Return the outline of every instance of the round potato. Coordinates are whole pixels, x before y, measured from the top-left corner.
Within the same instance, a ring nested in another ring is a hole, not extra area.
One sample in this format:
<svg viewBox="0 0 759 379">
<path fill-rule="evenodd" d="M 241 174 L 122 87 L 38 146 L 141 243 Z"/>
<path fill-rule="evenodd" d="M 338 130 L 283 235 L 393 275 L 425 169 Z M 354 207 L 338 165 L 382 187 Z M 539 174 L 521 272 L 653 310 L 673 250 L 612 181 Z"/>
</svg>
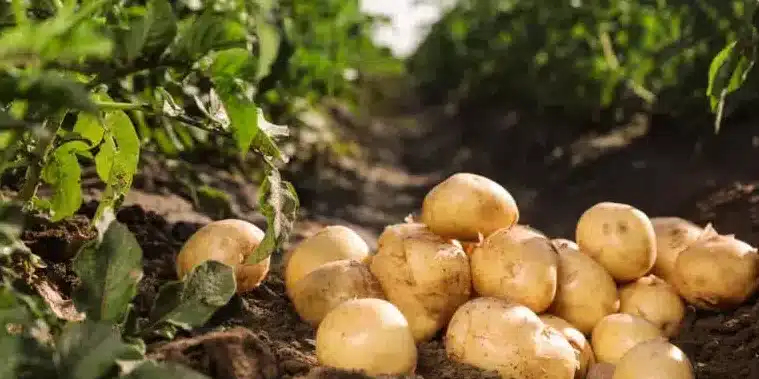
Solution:
<svg viewBox="0 0 759 379">
<path fill-rule="evenodd" d="M 673 283 L 682 297 L 688 302 L 699 308 L 715 310 L 722 309 L 730 309 L 740 305 L 756 291 L 759 272 L 759 255 L 756 248 L 730 235 L 720 235 L 708 224 L 701 238 L 680 253 L 676 261 Z"/>
<path fill-rule="evenodd" d="M 619 300 L 617 287 L 612 277 L 601 265 L 588 256 L 579 252 L 577 245 L 570 241 L 564 240 L 554 240 L 554 245 L 558 253 L 558 278 L 557 291 L 549 312 L 566 320 L 584 334 L 589 335 L 595 326 L 602 318 L 619 310 Z"/>
<path fill-rule="evenodd" d="M 316 327 L 330 310 L 347 300 L 358 298 L 374 298 L 385 299 L 380 284 L 365 264 L 354 260 L 341 260 L 324 264 L 311 272 L 294 285 L 292 300 L 296 311 L 303 320 Z"/>
<path fill-rule="evenodd" d="M 444 343 L 448 356 L 455 361 L 468 364 L 482 369 L 496 371 L 504 378 L 539 379 L 545 378 L 558 379 L 573 379 L 579 367 L 579 362 L 571 345 L 561 333 L 543 323 L 536 314 L 526 307 L 506 300 L 489 297 L 481 297 L 469 301 L 460 307 L 452 317 L 445 335 Z"/>
<path fill-rule="evenodd" d="M 338 225 L 333 225 L 325 227 L 313 235 L 302 241 L 289 252 L 286 260 L 284 276 L 287 295 L 292 299 L 292 290 L 297 282 L 313 270 L 326 263 L 339 260 L 350 259 L 361 261 L 365 261 L 369 255 L 370 250 L 366 242 L 354 231 L 346 226 Z"/>
<path fill-rule="evenodd" d="M 671 337 L 677 334 L 682 321 L 685 315 L 685 305 L 673 286 L 654 275 L 648 275 L 619 289 L 620 303 L 619 313 L 626 313 L 642 317 L 659 328 L 665 337 Z"/>
<path fill-rule="evenodd" d="M 557 288 L 558 272 L 558 260 L 556 251 L 548 239 L 526 228 L 505 228 L 497 231 L 485 239 L 483 243 L 475 248 L 470 258 L 473 288 L 481 296 L 494 297 L 513 301 L 526 306 L 538 314 L 545 311 L 554 300 Z"/>
<path fill-rule="evenodd" d="M 195 267 L 205 261 L 212 260 L 218 261 L 234 268 L 235 272 L 237 293 L 247 292 L 258 287 L 264 280 L 270 269 L 270 256 L 255 264 L 244 264 L 245 261 L 258 246 L 264 237 L 265 233 L 255 225 L 246 221 L 237 219 L 227 219 L 212 222 L 200 228 L 187 240 L 176 257 L 176 270 L 178 278 L 181 279 Z"/>
<path fill-rule="evenodd" d="M 559 317 L 548 314 L 538 316 L 545 324 L 558 330 L 568 341 L 574 349 L 579 363 L 579 368 L 575 375 L 575 379 L 585 379 L 590 366 L 595 363 L 595 357 L 590 343 L 583 334 L 567 321 Z"/>
<path fill-rule="evenodd" d="M 614 374 L 615 369 L 615 365 L 607 363 L 596 363 L 591 366 L 586 379 L 612 379 Z"/>
<path fill-rule="evenodd" d="M 663 337 L 659 329 L 654 325 L 641 317 L 623 313 L 616 313 L 604 317 L 595 327 L 592 332 L 591 339 L 591 344 L 596 357 L 597 361 L 616 365 L 617 363 L 626 352 L 639 343 L 653 339 Z"/>
<path fill-rule="evenodd" d="M 519 214 L 517 205 L 513 197 L 504 187 L 492 180 L 483 176 L 470 173 L 456 173 L 439 183 L 428 192 L 423 201 L 421 212 L 421 222 L 427 225 L 433 233 L 448 238 L 457 239 L 463 241 L 477 241 L 480 234 L 486 237 L 499 229 L 509 227 L 518 222 Z"/>
<path fill-rule="evenodd" d="M 690 361 L 684 353 L 680 349 L 663 338 L 660 338 L 640 343 L 629 350 L 620 360 L 616 366 L 612 379 L 694 379 L 693 367 Z"/>
<path fill-rule="evenodd" d="M 683 250 L 696 241 L 703 232 L 703 228 L 687 220 L 677 217 L 653 217 L 651 220 L 655 232 L 657 244 L 657 257 L 651 273 L 667 282 L 672 283 L 674 267 L 677 257 Z"/>
<path fill-rule="evenodd" d="M 591 207 L 581 215 L 576 228 L 576 240 L 581 252 L 587 254 L 600 263 L 611 275 L 617 282 L 625 282 L 637 279 L 648 273 L 654 265 L 657 256 L 656 245 L 656 236 L 651 222 L 645 213 L 629 205 L 611 202 L 601 202 Z"/>
<path fill-rule="evenodd" d="M 417 360 L 417 349 L 408 323 L 401 312 L 393 304 L 381 299 L 369 298 L 347 300 L 328 312 L 318 327 L 316 335 L 316 355 L 320 365 L 346 370 L 362 370 L 369 375 L 395 375 L 410 374 L 414 372 Z"/>
<path fill-rule="evenodd" d="M 378 239 L 378 250 L 371 260 L 370 271 L 378 280 L 387 299 L 399 308 L 408 321 L 416 342 L 427 341 L 445 326 L 456 309 L 471 297 L 471 273 L 468 259 L 461 246 L 432 233 L 423 223 L 403 223 L 387 226 Z"/>
</svg>

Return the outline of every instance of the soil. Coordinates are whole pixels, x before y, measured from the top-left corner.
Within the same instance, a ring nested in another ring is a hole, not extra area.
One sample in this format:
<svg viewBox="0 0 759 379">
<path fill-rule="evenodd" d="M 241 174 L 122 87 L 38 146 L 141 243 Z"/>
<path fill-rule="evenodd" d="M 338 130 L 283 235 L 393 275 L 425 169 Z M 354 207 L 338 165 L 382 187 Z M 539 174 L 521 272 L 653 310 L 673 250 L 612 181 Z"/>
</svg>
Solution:
<svg viewBox="0 0 759 379">
<path fill-rule="evenodd" d="M 436 182 L 458 170 L 484 174 L 504 184 L 516 198 L 521 210 L 521 222 L 539 228 L 551 236 L 572 238 L 576 220 L 585 209 L 597 202 L 606 200 L 631 203 L 652 216 L 682 216 L 700 224 L 712 223 L 718 231 L 732 234 L 752 244 L 759 244 L 759 161 L 755 147 L 759 132 L 748 120 L 734 120 L 718 136 L 710 135 L 709 119 L 681 127 L 671 126 L 671 120 L 635 119 L 627 124 L 594 131 L 583 125 L 574 125 L 546 116 L 529 116 L 506 110 L 446 118 L 436 111 L 356 125 L 338 125 L 367 149 L 357 156 L 309 161 L 286 173 L 301 195 L 304 209 L 286 249 L 328 224 L 342 224 L 356 229 L 373 247 L 384 226 L 416 213 L 424 195 Z M 299 319 L 284 293 L 280 254 L 275 254 L 270 275 L 260 288 L 238 297 L 216 313 L 207 326 L 182 335 L 170 342 L 149 340 L 148 354 L 153 358 L 181 362 L 218 379 L 333 378 L 369 378 L 365 375 L 318 367 L 314 353 L 314 330 Z M 135 186 L 116 217 L 134 232 L 143 250 L 145 275 L 134 303 L 140 315 L 146 315 L 160 285 L 175 278 L 173 257 L 193 232 L 210 220 L 228 217 L 243 218 L 264 227 L 264 221 L 255 210 L 256 188 L 240 175 L 197 163 L 192 167 L 212 184 L 230 194 L 230 207 L 223 213 L 206 211 L 174 178 L 162 161 L 145 156 Z M 738 309 L 719 313 L 690 310 L 679 335 L 672 340 L 692 359 L 697 379 L 759 378 L 759 305 L 756 296 Z M 75 218 L 61 223 L 32 222 L 23 236 L 31 248 L 50 263 L 44 274 L 65 299 L 77 282 L 69 266 L 69 257 L 87 237 L 86 220 L 93 215 L 96 203 L 90 200 Z M 449 361 L 439 337 L 420 346 L 416 379 L 469 379 L 494 378 L 498 376 Z M 408 122 L 408 117 L 420 123 L 416 128 L 393 127 Z M 95 184 L 88 187 L 88 199 L 96 198 L 99 188 Z"/>
</svg>

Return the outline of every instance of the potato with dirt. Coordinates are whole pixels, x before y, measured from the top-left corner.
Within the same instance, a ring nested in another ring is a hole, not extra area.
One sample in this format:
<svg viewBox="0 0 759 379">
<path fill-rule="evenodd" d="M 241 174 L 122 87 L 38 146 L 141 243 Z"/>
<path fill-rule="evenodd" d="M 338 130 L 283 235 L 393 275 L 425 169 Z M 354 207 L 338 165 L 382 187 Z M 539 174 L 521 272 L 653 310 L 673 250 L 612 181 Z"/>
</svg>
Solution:
<svg viewBox="0 0 759 379">
<path fill-rule="evenodd" d="M 603 317 L 618 311 L 619 307 L 619 300 L 617 287 L 611 275 L 597 262 L 587 255 L 581 253 L 574 242 L 564 239 L 555 239 L 551 240 L 558 253 L 558 269 L 557 292 L 548 312 L 562 318 L 570 323 L 585 335 L 590 335 L 593 328 Z"/>
<path fill-rule="evenodd" d="M 487 236 L 499 229 L 510 227 L 519 221 L 519 211 L 514 198 L 505 188 L 496 182 L 486 177 L 471 173 L 457 173 L 452 175 L 432 188 L 424 197 L 421 212 L 421 222 L 427 225 L 433 233 L 447 238 L 465 241 L 477 241 L 480 235 Z"/>
<path fill-rule="evenodd" d="M 419 223 L 402 223 L 387 226 L 378 238 L 378 248 L 369 265 L 371 273 L 377 278 L 387 299 L 399 308 L 408 321 L 416 342 L 427 341 L 445 326 L 456 309 L 471 297 L 471 274 L 468 258 L 461 246 L 431 232 L 426 225 Z"/>
<path fill-rule="evenodd" d="M 720 235 L 711 225 L 707 225 L 701 237 L 678 255 L 675 266 L 673 283 L 682 297 L 689 303 L 697 307 L 709 310 L 732 309 L 742 304 L 756 291 L 759 278 L 759 255 L 756 248 L 732 235 Z"/>
<path fill-rule="evenodd" d="M 446 331 L 444 342 L 447 355 L 454 361 L 471 365 L 486 370 L 492 370 L 498 372 L 502 378 L 539 379 L 574 379 L 580 365 L 574 349 L 564 336 L 555 329 L 546 325 L 535 313 L 525 306 L 506 300 L 490 297 L 481 297 L 469 301 L 460 307 L 453 316 Z"/>
<path fill-rule="evenodd" d="M 475 292 L 481 296 L 501 298 L 522 304 L 539 314 L 546 310 L 554 300 L 557 289 L 558 271 L 558 259 L 556 251 L 548 239 L 529 228 L 514 227 L 500 229 L 486 238 L 472 253 L 470 258 L 472 281 Z"/>
<path fill-rule="evenodd" d="M 663 337 L 659 328 L 641 317 L 624 313 L 616 313 L 604 317 L 593 329 L 591 337 L 591 345 L 595 354 L 597 361 L 616 365 L 623 355 L 633 347 L 638 344 L 653 339 Z"/>
<path fill-rule="evenodd" d="M 412 374 L 416 368 L 417 358 L 417 348 L 409 324 L 399 309 L 389 302 L 381 299 L 370 298 L 348 300 L 329 311 L 320 323 L 316 333 L 316 356 L 320 365 L 346 370 L 364 370 L 367 375 L 393 375 Z"/>
<path fill-rule="evenodd" d="M 560 332 L 572 346 L 575 351 L 579 364 L 579 368 L 575 375 L 575 379 L 585 379 L 590 366 L 595 363 L 595 357 L 590 343 L 581 332 L 568 322 L 561 318 L 554 315 L 547 314 L 543 314 L 538 316 L 546 325 L 552 327 Z"/>
<path fill-rule="evenodd" d="M 386 299 L 378 281 L 371 273 L 367 265 L 355 260 L 341 260 L 324 264 L 311 272 L 296 283 L 293 289 L 292 301 L 297 313 L 303 320 L 316 327 L 330 310 L 345 301 L 358 298 L 373 298 Z"/>
<path fill-rule="evenodd" d="M 619 312 L 640 316 L 658 327 L 665 337 L 672 337 L 677 334 L 685 314 L 685 303 L 672 285 L 653 275 L 648 275 L 619 289 L 620 299 L 620 307 Z"/>
<path fill-rule="evenodd" d="M 245 264 L 244 262 L 263 240 L 265 233 L 255 225 L 244 220 L 234 219 L 226 219 L 212 222 L 200 228 L 186 241 L 177 256 L 175 261 L 177 277 L 181 280 L 198 265 L 209 260 L 218 261 L 234 268 L 236 280 L 236 293 L 243 293 L 257 288 L 267 276 L 270 268 L 270 256 L 255 264 Z"/>
<path fill-rule="evenodd" d="M 695 242 L 703 232 L 703 228 L 687 220 L 677 217 L 653 217 L 651 220 L 655 232 L 657 244 L 657 257 L 651 273 L 669 283 L 673 283 L 673 273 L 676 260 L 679 254 L 689 246 Z"/>
<path fill-rule="evenodd" d="M 340 260 L 349 259 L 365 262 L 369 256 L 370 250 L 366 242 L 353 229 L 340 225 L 331 225 L 323 228 L 313 235 L 305 239 L 286 254 L 285 261 L 284 278 L 287 295 L 292 299 L 292 291 L 298 281 L 317 268 L 326 263 Z"/>
<path fill-rule="evenodd" d="M 652 223 L 645 213 L 631 205 L 612 202 L 602 202 L 594 205 L 585 211 L 578 220 L 575 240 L 579 247 L 581 252 L 587 254 L 602 265 L 617 282 L 628 282 L 639 278 L 647 274 L 653 266 L 657 258 L 656 237 Z"/>
<path fill-rule="evenodd" d="M 620 359 L 615 368 L 614 373 L 611 379 L 695 379 L 693 367 L 690 361 L 683 351 L 663 338 L 660 338 L 640 343 L 632 348 Z"/>
</svg>

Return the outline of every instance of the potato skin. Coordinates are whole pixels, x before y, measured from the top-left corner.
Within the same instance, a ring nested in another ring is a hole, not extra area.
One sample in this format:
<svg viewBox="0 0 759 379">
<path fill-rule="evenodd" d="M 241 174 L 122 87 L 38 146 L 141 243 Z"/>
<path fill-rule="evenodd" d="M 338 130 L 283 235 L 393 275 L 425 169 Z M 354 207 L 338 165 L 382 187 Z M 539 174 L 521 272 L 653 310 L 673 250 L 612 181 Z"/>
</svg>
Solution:
<svg viewBox="0 0 759 379">
<path fill-rule="evenodd" d="M 591 338 L 591 344 L 596 356 L 597 361 L 616 365 L 625 353 L 639 343 L 653 339 L 663 337 L 660 330 L 653 324 L 640 317 L 623 313 L 615 313 L 605 317 L 594 327 Z"/>
<path fill-rule="evenodd" d="M 444 341 L 446 351 L 450 359 L 483 369 L 496 371 L 504 378 L 537 379 L 549 378 L 554 379 L 573 379 L 579 367 L 579 363 L 574 350 L 564 336 L 555 329 L 547 326 L 529 308 L 506 300 L 489 297 L 481 297 L 469 301 L 460 307 L 453 316 L 447 329 Z"/>
<path fill-rule="evenodd" d="M 575 240 L 579 247 L 581 252 L 589 255 L 603 266 L 617 282 L 628 282 L 639 278 L 647 274 L 654 265 L 657 253 L 656 248 L 656 238 L 652 223 L 645 213 L 635 207 L 625 204 L 610 202 L 602 202 L 592 206 L 583 213 L 577 223 Z"/>
<path fill-rule="evenodd" d="M 620 299 L 620 313 L 627 313 L 641 317 L 657 326 L 665 337 L 672 337 L 677 334 L 685 314 L 685 303 L 672 285 L 653 275 L 648 275 L 619 289 Z"/>
<path fill-rule="evenodd" d="M 477 241 L 480 234 L 486 237 L 497 230 L 505 227 L 509 227 L 517 223 L 519 219 L 519 211 L 515 200 L 505 188 L 496 182 L 484 176 L 466 172 L 453 174 L 438 184 L 427 193 L 423 201 L 421 212 L 421 222 L 427 225 L 431 231 L 443 237 L 465 241 Z"/>
<path fill-rule="evenodd" d="M 366 265 L 358 261 L 352 260 L 342 260 L 327 263 L 319 267 L 298 281 L 293 289 L 292 301 L 297 312 L 302 319 L 316 328 L 326 314 L 335 307 L 345 301 L 357 298 L 374 298 L 385 299 L 384 294 L 378 281 L 371 273 Z"/>
<path fill-rule="evenodd" d="M 557 290 L 558 270 L 558 258 L 555 250 L 548 239 L 527 228 L 503 228 L 488 236 L 483 243 L 475 248 L 470 258 L 473 285 L 475 292 L 481 296 L 501 298 L 523 304 L 536 313 L 544 312 L 553 301 Z"/>
<path fill-rule="evenodd" d="M 590 343 L 583 334 L 567 321 L 554 315 L 546 314 L 538 316 L 546 325 L 554 328 L 562 334 L 572 346 L 576 353 L 580 365 L 575 375 L 575 379 L 585 379 L 590 366 L 595 363 L 595 356 L 592 350 Z"/>
<path fill-rule="evenodd" d="M 461 246 L 432 233 L 423 223 L 403 223 L 387 226 L 378 239 L 378 249 L 369 266 L 371 273 L 378 279 L 387 299 L 399 308 L 408 321 L 416 342 L 427 341 L 445 326 L 456 309 L 471 297 L 471 274 L 468 259 Z"/>
<path fill-rule="evenodd" d="M 651 379 L 694 379 L 693 367 L 690 361 L 683 351 L 676 346 L 668 342 L 666 339 L 660 338 L 640 343 L 629 350 L 620 360 L 616 366 L 612 379 L 638 379 L 642 378 Z"/>
<path fill-rule="evenodd" d="M 673 283 L 682 297 L 689 303 L 702 309 L 713 310 L 723 310 L 732 309 L 744 303 L 757 289 L 759 273 L 759 255 L 756 248 L 730 235 L 720 235 L 708 224 L 704 233 L 699 240 L 680 253 L 676 261 Z"/>
<path fill-rule="evenodd" d="M 558 277 L 557 292 L 549 312 L 564 319 L 574 326 L 585 335 L 590 335 L 594 327 L 602 318 L 619 310 L 619 298 L 616 284 L 611 276 L 599 263 L 579 251 L 577 245 L 570 241 L 560 239 L 552 241 L 558 253 Z"/>
<path fill-rule="evenodd" d="M 264 280 L 270 269 L 270 256 L 255 264 L 242 264 L 257 247 L 264 238 L 265 233 L 255 225 L 244 220 L 234 219 L 227 219 L 212 222 L 202 227 L 187 240 L 176 257 L 176 264 L 177 276 L 181 279 L 197 265 L 207 260 L 215 260 L 235 268 L 237 288 L 237 293 L 243 293 L 258 287 Z"/>
<path fill-rule="evenodd" d="M 657 239 L 657 257 L 651 273 L 669 283 L 673 283 L 674 267 L 678 255 L 690 245 L 696 242 L 703 232 L 703 228 L 687 220 L 677 217 L 655 217 L 651 219 Z"/>
<path fill-rule="evenodd" d="M 364 260 L 369 256 L 370 250 L 367 244 L 354 230 L 342 225 L 331 225 L 325 227 L 313 235 L 302 241 L 287 254 L 284 277 L 287 295 L 292 299 L 292 289 L 299 280 L 315 269 L 325 263 L 346 259 L 351 259 L 360 261 Z"/>
<path fill-rule="evenodd" d="M 373 376 L 387 374 L 393 375 L 411 374 L 415 371 L 418 352 L 408 323 L 401 312 L 392 304 L 382 299 L 370 298 L 346 300 L 326 314 L 317 330 L 316 337 L 316 355 L 320 365 L 347 370 L 365 370 L 366 374 Z"/>
</svg>

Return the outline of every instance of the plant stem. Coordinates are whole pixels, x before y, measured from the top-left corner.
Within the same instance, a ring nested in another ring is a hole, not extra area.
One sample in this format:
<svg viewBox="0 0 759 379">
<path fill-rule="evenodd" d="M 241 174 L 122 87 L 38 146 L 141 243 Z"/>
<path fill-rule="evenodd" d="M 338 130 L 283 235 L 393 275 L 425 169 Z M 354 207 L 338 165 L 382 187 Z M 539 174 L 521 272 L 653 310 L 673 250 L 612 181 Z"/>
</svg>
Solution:
<svg viewBox="0 0 759 379">
<path fill-rule="evenodd" d="M 148 105 L 141 104 L 120 102 L 102 101 L 95 101 L 95 105 L 99 108 L 104 111 L 113 110 L 149 110 Z"/>
<path fill-rule="evenodd" d="M 47 155 L 53 146 L 57 134 L 63 119 L 65 112 L 61 112 L 49 118 L 43 122 L 41 136 L 35 147 L 25 177 L 23 186 L 19 194 L 19 199 L 27 208 L 36 193 L 41 178 L 44 161 Z"/>
</svg>

